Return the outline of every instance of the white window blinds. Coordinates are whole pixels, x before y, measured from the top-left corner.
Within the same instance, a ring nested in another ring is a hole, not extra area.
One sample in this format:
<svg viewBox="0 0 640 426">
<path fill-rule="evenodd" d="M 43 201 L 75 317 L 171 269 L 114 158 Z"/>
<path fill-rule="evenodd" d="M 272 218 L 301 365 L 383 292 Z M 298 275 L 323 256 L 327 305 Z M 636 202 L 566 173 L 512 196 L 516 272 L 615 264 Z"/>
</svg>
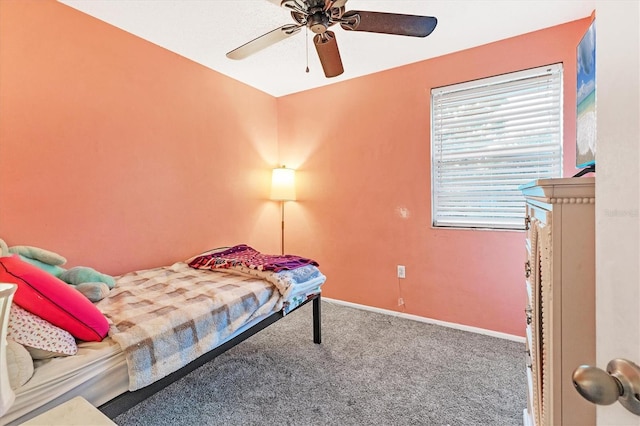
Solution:
<svg viewBox="0 0 640 426">
<path fill-rule="evenodd" d="M 523 229 L 525 204 L 518 186 L 535 179 L 560 177 L 562 172 L 562 64 L 547 66 L 439 88 L 432 89 L 432 216 L 434 226 L 443 227 Z"/>
</svg>

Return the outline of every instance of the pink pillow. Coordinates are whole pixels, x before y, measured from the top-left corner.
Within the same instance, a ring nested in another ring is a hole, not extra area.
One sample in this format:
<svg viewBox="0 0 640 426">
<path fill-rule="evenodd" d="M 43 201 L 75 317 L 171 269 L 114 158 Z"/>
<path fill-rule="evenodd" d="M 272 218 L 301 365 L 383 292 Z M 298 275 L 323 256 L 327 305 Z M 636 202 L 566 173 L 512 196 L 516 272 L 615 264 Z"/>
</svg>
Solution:
<svg viewBox="0 0 640 426">
<path fill-rule="evenodd" d="M 65 330 L 78 339 L 88 341 L 101 341 L 107 334 L 109 326 L 105 317 L 87 298 L 74 288 L 52 275 L 20 259 L 17 255 L 7 257 L 0 257 L 0 282 L 16 283 L 18 287 L 13 298 L 15 304 L 56 326 Z"/>
</svg>

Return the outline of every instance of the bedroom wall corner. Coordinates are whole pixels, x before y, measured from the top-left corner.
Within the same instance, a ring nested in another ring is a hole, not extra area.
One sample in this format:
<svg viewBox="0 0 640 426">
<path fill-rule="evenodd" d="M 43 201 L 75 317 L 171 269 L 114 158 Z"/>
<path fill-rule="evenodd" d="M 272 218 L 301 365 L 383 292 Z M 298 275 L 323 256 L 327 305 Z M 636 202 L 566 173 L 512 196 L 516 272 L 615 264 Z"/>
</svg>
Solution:
<svg viewBox="0 0 640 426">
<path fill-rule="evenodd" d="M 291 250 L 317 259 L 328 278 L 322 292 L 330 298 L 523 337 L 525 330 L 523 309 L 526 299 L 522 269 L 525 258 L 524 234 L 518 231 L 450 230 L 432 228 L 430 207 L 430 88 L 441 86 L 558 62 L 564 62 L 564 174 L 575 174 L 575 48 L 591 19 L 580 20 L 471 49 L 308 91 L 278 98 L 280 155 L 299 163 L 300 200 L 289 209 L 288 231 L 297 237 L 290 244 Z M 406 265 L 406 279 L 398 279 L 395 272 L 398 264 Z M 313 109 L 299 106 L 313 103 Z M 406 305 L 397 304 L 400 297 Z"/>
</svg>

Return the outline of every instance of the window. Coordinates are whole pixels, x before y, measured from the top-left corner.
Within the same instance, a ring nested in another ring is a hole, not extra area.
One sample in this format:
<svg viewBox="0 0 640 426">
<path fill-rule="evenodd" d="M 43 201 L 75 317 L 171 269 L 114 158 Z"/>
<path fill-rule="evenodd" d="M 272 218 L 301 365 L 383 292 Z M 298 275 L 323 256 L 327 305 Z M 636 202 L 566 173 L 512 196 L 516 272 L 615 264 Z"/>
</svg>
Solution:
<svg viewBox="0 0 640 426">
<path fill-rule="evenodd" d="M 432 209 L 433 225 L 437 227 L 515 229 L 524 229 L 525 202 L 518 185 L 537 179 L 560 177 L 562 168 L 562 64 L 547 66 L 439 88 L 432 89 L 431 145 L 432 169 Z"/>
</svg>

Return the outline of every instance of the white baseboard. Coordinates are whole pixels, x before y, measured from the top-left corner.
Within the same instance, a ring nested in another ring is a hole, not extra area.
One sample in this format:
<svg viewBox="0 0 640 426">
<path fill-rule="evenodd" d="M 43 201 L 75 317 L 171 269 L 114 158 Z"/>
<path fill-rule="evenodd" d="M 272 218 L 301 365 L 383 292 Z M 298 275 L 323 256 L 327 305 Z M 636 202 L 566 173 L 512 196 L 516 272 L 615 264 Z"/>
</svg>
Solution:
<svg viewBox="0 0 640 426">
<path fill-rule="evenodd" d="M 379 308 L 343 301 L 322 296 L 322 300 L 328 302 L 355 308 L 379 313 L 416 321 L 426 323 L 457 329 L 490 336 L 513 341 L 521 343 L 525 343 L 525 337 L 518 336 L 470 326 L 443 321 L 395 311 Z"/>
</svg>

